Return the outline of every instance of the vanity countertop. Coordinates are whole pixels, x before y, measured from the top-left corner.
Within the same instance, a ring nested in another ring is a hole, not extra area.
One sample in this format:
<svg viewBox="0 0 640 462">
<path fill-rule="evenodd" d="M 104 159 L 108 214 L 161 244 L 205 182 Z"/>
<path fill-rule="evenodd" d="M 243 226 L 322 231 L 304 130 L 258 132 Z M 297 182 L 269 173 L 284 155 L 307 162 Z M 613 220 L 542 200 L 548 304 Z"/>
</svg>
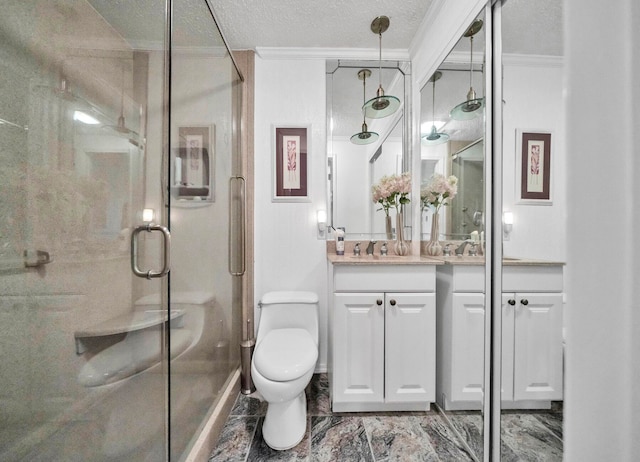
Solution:
<svg viewBox="0 0 640 462">
<path fill-rule="evenodd" d="M 406 256 L 388 255 L 389 256 L 371 255 L 366 255 L 356 256 L 352 254 L 339 255 L 328 253 L 327 258 L 329 262 L 335 265 L 456 265 L 479 266 L 486 264 L 484 256 L 453 256 L 449 257 L 439 256 L 434 257 L 410 255 Z M 564 262 L 526 258 L 504 257 L 502 266 L 561 266 L 566 264 Z"/>
<path fill-rule="evenodd" d="M 456 265 L 479 266 L 486 264 L 484 256 L 458 256 L 454 255 L 449 257 L 441 256 L 414 255 L 402 256 L 398 256 L 392 253 L 386 256 L 380 256 L 377 246 L 374 255 L 366 255 L 363 248 L 360 256 L 356 256 L 352 253 L 355 241 L 345 241 L 345 255 L 336 255 L 335 250 L 335 243 L 332 241 L 327 241 L 327 260 L 334 265 Z M 563 266 L 566 262 L 504 256 L 503 259 L 503 266 Z"/>
<path fill-rule="evenodd" d="M 429 257 L 412 255 L 404 256 L 390 255 L 386 256 L 376 255 L 366 255 L 356 256 L 352 254 L 338 255 L 331 253 L 327 253 L 327 258 L 329 262 L 335 265 L 440 265 L 444 264 L 443 259 Z"/>
<path fill-rule="evenodd" d="M 553 266 L 564 265 L 564 262 L 526 258 L 520 258 L 507 256 L 503 258 L 503 266 Z M 441 260 L 444 264 L 453 265 L 467 265 L 471 266 L 476 265 L 485 265 L 485 260 L 484 256 L 470 256 L 466 255 L 464 256 L 452 256 L 448 257 L 440 256 L 432 258 Z"/>
</svg>

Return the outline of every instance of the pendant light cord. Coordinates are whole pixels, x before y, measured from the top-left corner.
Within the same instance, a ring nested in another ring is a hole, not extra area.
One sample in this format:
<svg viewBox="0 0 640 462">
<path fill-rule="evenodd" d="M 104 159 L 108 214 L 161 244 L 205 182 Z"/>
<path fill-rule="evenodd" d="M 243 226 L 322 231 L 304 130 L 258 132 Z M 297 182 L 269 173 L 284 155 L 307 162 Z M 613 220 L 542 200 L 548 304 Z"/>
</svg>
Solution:
<svg viewBox="0 0 640 462">
<path fill-rule="evenodd" d="M 470 88 L 473 88 L 472 84 L 473 68 L 473 41 L 474 37 L 475 36 L 471 35 L 470 40 Z"/>
<path fill-rule="evenodd" d="M 379 32 L 379 88 L 382 88 L 381 83 L 381 46 L 382 36 L 382 32 Z"/>
<path fill-rule="evenodd" d="M 125 73 L 124 64 L 122 64 L 122 77 L 121 96 L 120 106 L 121 110 L 121 117 L 124 117 L 124 95 L 125 77 Z"/>
<path fill-rule="evenodd" d="M 363 76 L 363 104 L 366 103 L 366 72 L 364 72 L 362 78 Z M 363 123 L 366 123 L 366 115 L 365 111 L 361 111 L 363 112 Z"/>
<path fill-rule="evenodd" d="M 432 125 L 435 126 L 435 84 L 436 80 L 435 78 L 435 74 L 434 74 L 433 78 L 433 82 L 432 101 Z"/>
</svg>

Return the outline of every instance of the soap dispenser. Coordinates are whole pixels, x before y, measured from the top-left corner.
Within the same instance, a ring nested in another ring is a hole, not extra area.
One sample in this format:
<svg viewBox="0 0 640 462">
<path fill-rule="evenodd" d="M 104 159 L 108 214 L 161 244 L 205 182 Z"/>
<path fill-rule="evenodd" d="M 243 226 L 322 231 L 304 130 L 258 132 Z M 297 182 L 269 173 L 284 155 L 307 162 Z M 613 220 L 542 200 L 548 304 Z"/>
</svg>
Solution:
<svg viewBox="0 0 640 462">
<path fill-rule="evenodd" d="M 335 231 L 336 239 L 336 254 L 339 255 L 344 255 L 345 246 L 344 239 L 345 233 L 345 229 L 343 228 L 336 228 L 336 233 Z"/>
</svg>

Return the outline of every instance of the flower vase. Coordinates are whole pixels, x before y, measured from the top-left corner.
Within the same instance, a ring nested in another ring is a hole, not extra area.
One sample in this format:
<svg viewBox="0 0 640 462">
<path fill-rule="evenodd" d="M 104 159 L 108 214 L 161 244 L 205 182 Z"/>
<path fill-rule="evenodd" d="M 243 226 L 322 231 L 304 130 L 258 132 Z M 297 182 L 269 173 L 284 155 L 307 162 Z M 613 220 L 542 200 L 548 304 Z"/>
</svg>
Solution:
<svg viewBox="0 0 640 462">
<path fill-rule="evenodd" d="M 404 225 L 402 212 L 398 212 L 396 216 L 396 231 L 395 254 L 401 256 L 405 256 L 409 254 L 409 247 L 405 241 L 403 231 Z"/>
<path fill-rule="evenodd" d="M 439 215 L 437 212 L 432 214 L 432 218 L 431 231 L 430 238 L 426 245 L 426 251 L 427 255 L 432 256 L 437 256 L 442 254 L 442 246 L 439 241 Z"/>
<path fill-rule="evenodd" d="M 386 215 L 385 218 L 385 224 L 386 236 L 387 240 L 392 240 L 393 238 L 392 226 L 391 217 L 390 215 Z"/>
</svg>

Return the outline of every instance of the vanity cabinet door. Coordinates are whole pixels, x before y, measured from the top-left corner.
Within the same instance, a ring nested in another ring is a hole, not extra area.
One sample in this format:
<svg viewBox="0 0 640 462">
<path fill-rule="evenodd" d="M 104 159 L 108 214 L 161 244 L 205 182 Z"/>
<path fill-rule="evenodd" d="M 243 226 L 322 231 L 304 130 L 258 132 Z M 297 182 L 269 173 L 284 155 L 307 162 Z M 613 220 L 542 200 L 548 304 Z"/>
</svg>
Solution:
<svg viewBox="0 0 640 462">
<path fill-rule="evenodd" d="M 513 384 L 512 400 L 562 400 L 562 366 L 563 362 L 562 331 L 562 294 L 552 293 L 514 293 L 505 298 L 508 304 L 502 309 L 512 314 L 513 324 L 513 349 L 510 359 L 503 346 L 503 371 L 511 367 Z M 505 364 L 506 359 L 513 360 L 510 364 Z M 511 305 L 509 301 L 516 302 Z M 508 399 L 506 392 L 504 398 Z"/>
<path fill-rule="evenodd" d="M 404 402 L 435 401 L 435 293 L 386 293 L 385 298 L 385 402 Z"/>
<path fill-rule="evenodd" d="M 333 347 L 334 369 L 334 402 L 372 402 L 383 403 L 384 396 L 384 293 L 335 293 L 334 298 Z"/>
<path fill-rule="evenodd" d="M 453 366 L 451 372 L 451 401 L 473 401 L 481 403 L 484 374 L 484 348 L 485 296 L 481 293 L 454 293 L 452 299 L 452 332 L 449 340 L 451 343 L 445 347 L 451 349 L 451 362 Z"/>
</svg>

